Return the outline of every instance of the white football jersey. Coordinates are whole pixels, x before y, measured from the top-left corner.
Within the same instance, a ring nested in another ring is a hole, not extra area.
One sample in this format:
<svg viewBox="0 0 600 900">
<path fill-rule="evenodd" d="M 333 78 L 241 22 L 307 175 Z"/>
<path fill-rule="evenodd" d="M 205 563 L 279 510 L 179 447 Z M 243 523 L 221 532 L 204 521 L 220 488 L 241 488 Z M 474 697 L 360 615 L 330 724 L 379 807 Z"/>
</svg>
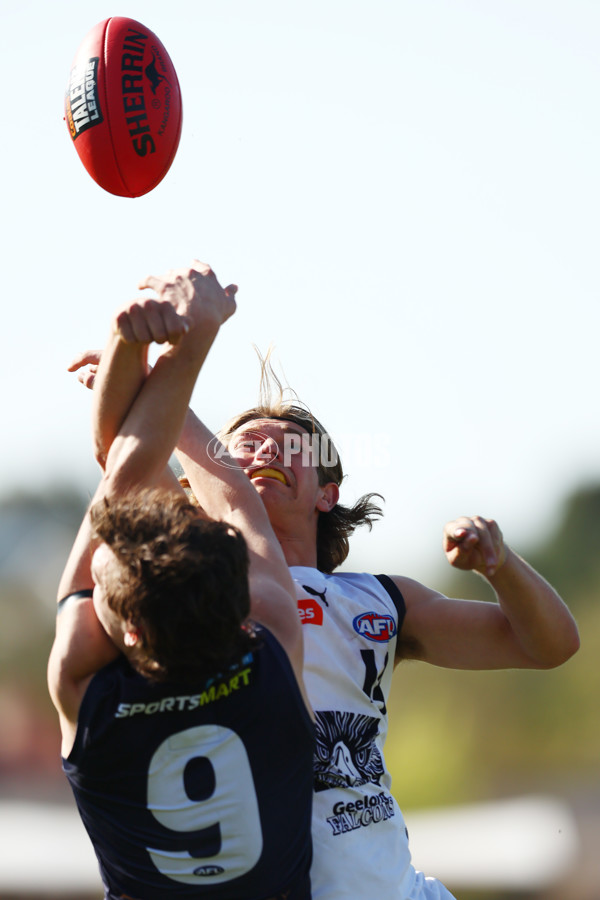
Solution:
<svg viewBox="0 0 600 900">
<path fill-rule="evenodd" d="M 452 900 L 452 896 L 440 883 L 414 871 L 411 860 L 403 814 L 391 793 L 391 779 L 387 770 L 383 752 L 387 729 L 387 701 L 390 691 L 398 629 L 405 610 L 401 593 L 387 580 L 390 593 L 375 576 L 342 572 L 327 576 L 314 568 L 290 567 L 296 587 L 299 611 L 303 623 L 305 653 L 304 680 L 316 716 L 317 736 L 312 832 L 314 857 L 311 873 L 313 900 Z"/>
</svg>

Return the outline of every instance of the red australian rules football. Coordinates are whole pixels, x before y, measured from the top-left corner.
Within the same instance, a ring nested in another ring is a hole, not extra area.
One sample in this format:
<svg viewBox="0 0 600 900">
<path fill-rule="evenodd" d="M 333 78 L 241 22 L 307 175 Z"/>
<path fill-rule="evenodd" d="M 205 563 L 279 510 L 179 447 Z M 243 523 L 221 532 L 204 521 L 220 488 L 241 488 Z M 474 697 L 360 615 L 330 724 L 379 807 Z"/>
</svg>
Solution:
<svg viewBox="0 0 600 900">
<path fill-rule="evenodd" d="M 174 159 L 180 139 L 182 123 L 182 102 L 179 84 L 173 64 L 164 47 L 154 33 L 137 21 L 122 17 L 111 17 L 96 25 L 83 40 L 74 59 L 65 98 L 65 116 L 75 148 L 88 173 L 106 192 L 125 197 L 138 197 L 154 189 L 165 176 Z"/>
</svg>

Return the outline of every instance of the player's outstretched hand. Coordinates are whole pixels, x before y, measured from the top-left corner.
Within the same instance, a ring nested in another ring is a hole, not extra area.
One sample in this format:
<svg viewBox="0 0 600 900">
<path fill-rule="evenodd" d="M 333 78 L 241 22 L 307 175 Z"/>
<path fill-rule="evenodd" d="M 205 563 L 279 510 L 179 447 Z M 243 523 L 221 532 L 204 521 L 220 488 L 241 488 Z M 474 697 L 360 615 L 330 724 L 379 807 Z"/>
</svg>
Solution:
<svg viewBox="0 0 600 900">
<path fill-rule="evenodd" d="M 158 299 L 147 296 L 137 298 L 123 307 L 116 313 L 113 323 L 114 332 L 127 344 L 142 343 L 175 344 L 194 326 L 205 327 L 210 330 L 217 330 L 236 310 L 235 298 L 237 286 L 232 284 L 222 288 L 210 266 L 195 259 L 190 266 L 172 270 L 162 276 L 148 276 L 139 283 L 140 290 L 151 289 L 158 293 Z M 88 350 L 76 356 L 69 366 L 68 371 L 77 373 L 78 380 L 86 387 L 93 388 L 102 351 Z"/>
<path fill-rule="evenodd" d="M 210 266 L 195 259 L 190 266 L 172 270 L 162 276 L 148 276 L 140 282 L 139 289 L 150 288 L 157 293 L 161 301 L 167 301 L 179 315 L 186 317 L 194 326 L 213 327 L 219 328 L 236 310 L 235 295 L 238 287 L 232 284 L 222 288 Z"/>
<path fill-rule="evenodd" d="M 101 356 L 101 351 L 97 350 L 89 350 L 77 355 L 73 360 L 68 367 L 68 372 L 77 372 L 77 378 L 87 388 L 92 389 L 93 387 Z"/>
<path fill-rule="evenodd" d="M 479 516 L 461 517 L 445 525 L 443 540 L 443 548 L 449 563 L 454 567 L 464 570 L 474 570 L 487 577 L 492 577 L 505 562 L 507 553 L 502 534 L 496 522 Z"/>
</svg>

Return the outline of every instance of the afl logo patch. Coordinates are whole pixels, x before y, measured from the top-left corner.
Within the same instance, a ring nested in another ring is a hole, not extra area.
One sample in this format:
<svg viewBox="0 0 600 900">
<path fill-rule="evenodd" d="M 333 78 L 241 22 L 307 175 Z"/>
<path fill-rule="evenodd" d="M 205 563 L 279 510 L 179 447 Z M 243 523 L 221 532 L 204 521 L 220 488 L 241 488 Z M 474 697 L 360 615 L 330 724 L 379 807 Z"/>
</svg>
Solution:
<svg viewBox="0 0 600 900">
<path fill-rule="evenodd" d="M 194 874 L 198 876 L 211 876 L 220 875 L 224 873 L 225 869 L 218 865 L 205 865 L 199 867 L 194 870 Z"/>
<path fill-rule="evenodd" d="M 392 616 L 379 614 L 374 612 L 367 612 L 356 617 L 353 621 L 354 630 L 360 635 L 372 641 L 379 642 L 387 642 L 393 638 L 396 634 L 396 624 Z"/>
</svg>

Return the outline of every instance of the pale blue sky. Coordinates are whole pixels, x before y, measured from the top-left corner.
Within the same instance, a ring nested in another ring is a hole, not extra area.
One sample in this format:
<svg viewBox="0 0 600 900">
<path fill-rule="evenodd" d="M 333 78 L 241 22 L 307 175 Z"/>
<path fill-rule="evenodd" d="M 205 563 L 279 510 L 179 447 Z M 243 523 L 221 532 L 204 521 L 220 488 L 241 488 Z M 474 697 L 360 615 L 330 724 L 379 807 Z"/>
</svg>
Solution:
<svg viewBox="0 0 600 900">
<path fill-rule="evenodd" d="M 342 498 L 350 502 L 369 489 L 386 496 L 386 517 L 370 535 L 354 539 L 353 565 L 427 578 L 445 520 L 466 512 L 494 516 L 516 549 L 524 549 L 552 528 L 568 490 L 599 475 L 600 428 L 596 407 L 600 323 L 598 278 L 600 5 L 596 0 L 367 0 L 130 2 L 115 10 L 93 0 L 82 4 L 22 0 L 1 6 L 0 43 L 6 102 L 1 124 L 4 331 L 0 361 L 4 432 L 0 448 L 0 494 L 20 485 L 37 487 L 60 479 L 95 486 L 89 436 L 90 397 L 65 368 L 76 351 L 103 344 L 114 307 L 135 294 L 138 278 L 199 258 L 209 261 L 223 281 L 239 283 L 239 310 L 218 341 L 194 396 L 194 406 L 212 428 L 256 400 L 258 368 L 252 347 L 274 345 L 288 380 L 340 443 L 348 478 Z M 75 50 L 92 25 L 114 13 L 135 18 L 157 33 L 173 59 L 183 91 L 184 121 L 179 154 L 163 183 L 148 196 L 130 201 L 102 192 L 80 164 L 63 121 L 63 94 Z"/>
</svg>

